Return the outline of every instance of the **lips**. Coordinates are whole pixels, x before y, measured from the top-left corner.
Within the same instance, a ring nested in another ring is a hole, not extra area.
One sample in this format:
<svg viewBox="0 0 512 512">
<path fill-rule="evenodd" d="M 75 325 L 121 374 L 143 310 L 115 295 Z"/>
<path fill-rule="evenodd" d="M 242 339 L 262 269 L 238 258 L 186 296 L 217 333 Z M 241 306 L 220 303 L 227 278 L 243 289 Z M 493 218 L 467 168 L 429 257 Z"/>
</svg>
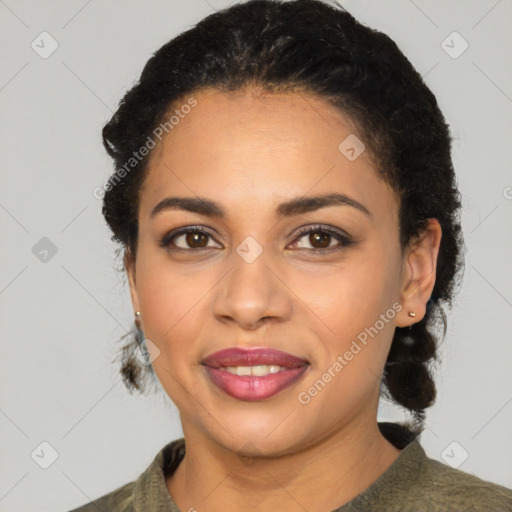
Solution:
<svg viewBox="0 0 512 512">
<path fill-rule="evenodd" d="M 298 368 L 307 365 L 308 361 L 278 350 L 269 348 L 242 349 L 240 348 L 230 348 L 213 353 L 203 360 L 202 364 L 211 368 L 215 368 L 239 366 L 276 365 L 286 368 Z"/>
<path fill-rule="evenodd" d="M 270 398 L 291 386 L 304 376 L 310 366 L 308 361 L 278 350 L 267 348 L 250 349 L 232 348 L 216 352 L 210 355 L 202 361 L 207 375 L 212 383 L 227 395 L 238 400 L 249 401 L 258 401 Z M 228 369 L 243 367 L 264 367 L 267 366 L 279 371 L 260 376 L 256 375 L 240 375 L 231 373 Z"/>
</svg>

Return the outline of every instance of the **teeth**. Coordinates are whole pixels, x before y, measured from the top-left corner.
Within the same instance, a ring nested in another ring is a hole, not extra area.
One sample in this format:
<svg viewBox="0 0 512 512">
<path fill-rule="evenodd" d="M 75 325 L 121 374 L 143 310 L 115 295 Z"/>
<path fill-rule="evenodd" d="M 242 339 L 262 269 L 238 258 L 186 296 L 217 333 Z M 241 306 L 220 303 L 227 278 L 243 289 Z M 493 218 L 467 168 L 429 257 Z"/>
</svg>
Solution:
<svg viewBox="0 0 512 512">
<path fill-rule="evenodd" d="M 222 368 L 225 370 L 233 374 L 240 376 L 265 376 L 271 374 L 278 373 L 284 369 L 278 365 L 258 365 L 256 366 L 247 367 L 245 366 L 239 366 L 237 367 L 233 366 Z"/>
<path fill-rule="evenodd" d="M 251 367 L 236 367 L 236 374 L 239 376 L 244 376 L 251 375 Z"/>
</svg>

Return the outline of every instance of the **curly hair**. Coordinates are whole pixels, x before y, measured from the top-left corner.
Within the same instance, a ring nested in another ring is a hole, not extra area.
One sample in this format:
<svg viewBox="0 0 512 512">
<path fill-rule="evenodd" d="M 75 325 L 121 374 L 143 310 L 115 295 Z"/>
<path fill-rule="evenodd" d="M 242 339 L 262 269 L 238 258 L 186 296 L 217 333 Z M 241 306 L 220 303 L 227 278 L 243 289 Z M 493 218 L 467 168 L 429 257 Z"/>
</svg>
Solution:
<svg viewBox="0 0 512 512">
<path fill-rule="evenodd" d="M 395 191 L 399 200 L 399 236 L 402 250 L 422 234 L 429 218 L 438 219 L 442 230 L 435 285 L 424 318 L 410 328 L 396 328 L 382 376 L 381 393 L 413 414 L 411 429 L 418 434 L 424 429 L 424 410 L 435 402 L 436 392 L 431 366 L 437 358 L 438 343 L 446 334 L 446 317 L 442 305 L 451 306 L 456 284 L 463 268 L 463 242 L 460 220 L 461 203 L 451 158 L 451 138 L 448 126 L 433 94 L 410 62 L 389 37 L 360 23 L 347 11 L 318 0 L 251 0 L 214 13 L 163 45 L 148 60 L 137 83 L 122 98 L 117 110 L 102 132 L 104 147 L 114 162 L 115 170 L 104 190 L 103 214 L 114 235 L 111 239 L 136 258 L 138 227 L 138 195 L 145 176 L 149 154 L 126 167 L 135 150 L 144 146 L 171 111 L 189 96 L 211 87 L 220 92 L 241 91 L 254 86 L 266 92 L 299 92 L 320 98 L 337 108 L 353 122 L 379 174 Z M 153 372 L 151 365 L 141 365 L 133 355 L 134 347 L 141 345 L 139 327 L 122 350 L 122 376 L 129 390 L 144 391 L 148 371 Z"/>
</svg>

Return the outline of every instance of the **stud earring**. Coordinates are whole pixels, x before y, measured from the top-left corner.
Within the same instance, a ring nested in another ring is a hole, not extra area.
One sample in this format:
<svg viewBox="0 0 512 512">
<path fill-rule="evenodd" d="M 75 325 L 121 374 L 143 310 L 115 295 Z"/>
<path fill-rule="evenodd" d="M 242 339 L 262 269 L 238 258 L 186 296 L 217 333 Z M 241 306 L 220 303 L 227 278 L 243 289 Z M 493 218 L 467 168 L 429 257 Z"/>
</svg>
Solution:
<svg viewBox="0 0 512 512">
<path fill-rule="evenodd" d="M 410 312 L 408 313 L 409 317 L 415 317 L 416 315 L 416 313 L 412 312 Z"/>
<path fill-rule="evenodd" d="M 134 323 L 137 328 L 138 331 L 142 330 L 141 329 L 141 315 L 140 311 L 136 311 L 135 314 L 135 318 Z"/>
</svg>

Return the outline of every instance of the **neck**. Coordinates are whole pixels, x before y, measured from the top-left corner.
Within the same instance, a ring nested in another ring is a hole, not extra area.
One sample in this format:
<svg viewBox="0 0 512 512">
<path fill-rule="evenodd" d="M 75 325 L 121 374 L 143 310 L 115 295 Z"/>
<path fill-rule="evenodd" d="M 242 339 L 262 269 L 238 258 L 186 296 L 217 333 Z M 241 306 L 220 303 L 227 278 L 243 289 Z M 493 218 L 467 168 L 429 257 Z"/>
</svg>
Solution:
<svg viewBox="0 0 512 512">
<path fill-rule="evenodd" d="M 365 490 L 394 462 L 401 452 L 383 437 L 376 421 L 348 429 L 342 429 L 327 435 L 318 441 L 290 454 L 277 457 L 244 458 L 194 431 L 189 433 L 184 430 L 186 441 L 186 454 L 174 474 L 167 478 L 167 487 L 173 499 L 181 510 L 205 509 L 211 512 L 228 512 L 248 509 L 257 512 L 269 510 L 323 512 L 336 509 L 346 503 Z"/>
</svg>

